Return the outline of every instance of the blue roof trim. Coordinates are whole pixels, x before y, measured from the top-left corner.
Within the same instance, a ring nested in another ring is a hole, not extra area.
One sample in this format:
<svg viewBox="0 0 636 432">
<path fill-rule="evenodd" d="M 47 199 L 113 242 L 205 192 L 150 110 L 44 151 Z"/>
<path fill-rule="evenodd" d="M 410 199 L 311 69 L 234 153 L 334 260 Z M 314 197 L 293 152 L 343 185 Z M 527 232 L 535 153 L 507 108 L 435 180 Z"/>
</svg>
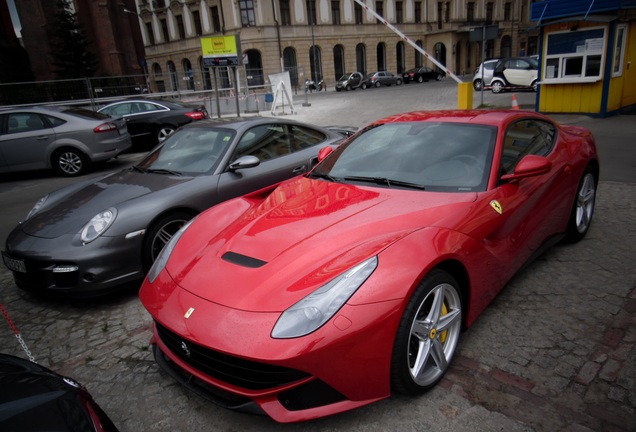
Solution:
<svg viewBox="0 0 636 432">
<path fill-rule="evenodd" d="M 636 0 L 546 0 L 542 2 L 533 3 L 531 6 L 530 17 L 531 21 L 538 21 L 551 20 L 561 18 L 579 16 L 587 16 L 591 14 L 610 13 L 616 12 L 622 9 L 636 9 Z"/>
</svg>

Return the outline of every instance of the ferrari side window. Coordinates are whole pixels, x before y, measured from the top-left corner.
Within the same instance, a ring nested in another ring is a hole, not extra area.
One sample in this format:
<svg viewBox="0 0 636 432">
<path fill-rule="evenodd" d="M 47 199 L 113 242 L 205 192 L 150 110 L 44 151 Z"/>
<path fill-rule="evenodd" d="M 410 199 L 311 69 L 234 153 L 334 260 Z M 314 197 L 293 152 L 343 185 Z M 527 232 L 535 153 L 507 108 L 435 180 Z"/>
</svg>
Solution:
<svg viewBox="0 0 636 432">
<path fill-rule="evenodd" d="M 502 174 L 512 174 L 518 162 L 525 156 L 529 154 L 543 156 L 547 156 L 553 149 L 556 136 L 556 128 L 549 122 L 533 119 L 519 121 L 509 126 L 505 134 L 503 152 L 501 160 L 501 170 Z"/>
</svg>

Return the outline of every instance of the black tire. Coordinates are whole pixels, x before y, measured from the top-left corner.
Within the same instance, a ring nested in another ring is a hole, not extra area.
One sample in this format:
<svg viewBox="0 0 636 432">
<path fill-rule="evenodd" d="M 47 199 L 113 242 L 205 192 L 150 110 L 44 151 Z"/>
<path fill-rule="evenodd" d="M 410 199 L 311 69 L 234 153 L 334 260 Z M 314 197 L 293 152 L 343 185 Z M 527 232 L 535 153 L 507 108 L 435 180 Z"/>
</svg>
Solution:
<svg viewBox="0 0 636 432">
<path fill-rule="evenodd" d="M 417 79 L 418 83 L 422 83 L 424 80 L 423 76 L 419 76 Z"/>
<path fill-rule="evenodd" d="M 537 81 L 535 81 L 537 80 L 533 81 L 531 85 L 534 92 L 538 91 L 537 90 Z"/>
<path fill-rule="evenodd" d="M 409 396 L 421 394 L 435 386 L 442 378 L 448 369 L 457 347 L 462 327 L 462 301 L 458 283 L 450 274 L 442 270 L 433 269 L 419 284 L 408 303 L 400 322 L 394 344 L 391 363 L 391 385 L 393 390 Z"/>
<path fill-rule="evenodd" d="M 378 88 L 382 85 L 381 84 L 378 80 L 375 84 L 375 87 Z"/>
<path fill-rule="evenodd" d="M 436 76 L 436 80 L 439 81 L 441 81 L 443 77 L 441 74 L 437 74 Z"/>
<path fill-rule="evenodd" d="M 351 91 L 352 89 L 351 85 L 347 85 L 346 88 L 347 91 Z"/>
<path fill-rule="evenodd" d="M 598 182 L 597 174 L 589 165 L 584 172 L 577 188 L 576 194 L 573 205 L 566 233 L 564 240 L 569 243 L 575 243 L 583 239 L 586 235 L 589 229 L 593 217 L 595 206 L 596 191 Z"/>
<path fill-rule="evenodd" d="M 175 131 L 175 127 L 174 127 L 170 125 L 161 125 L 157 130 L 155 134 L 157 141 L 157 143 L 161 143 L 170 135 Z"/>
<path fill-rule="evenodd" d="M 154 223 L 146 232 L 144 242 L 142 253 L 142 261 L 144 272 L 148 272 L 153 263 L 165 245 L 179 229 L 191 219 L 193 215 L 184 211 L 176 211 L 163 216 Z"/>
<path fill-rule="evenodd" d="M 53 155 L 51 162 L 54 169 L 60 174 L 67 177 L 74 177 L 79 176 L 87 172 L 90 166 L 90 161 L 86 155 L 76 148 L 67 147 L 56 150 Z"/>
<path fill-rule="evenodd" d="M 339 92 L 342 90 L 341 88 L 337 87 L 336 86 L 336 91 Z"/>
<path fill-rule="evenodd" d="M 500 81 L 494 81 L 492 82 L 491 83 L 491 92 L 497 94 L 503 92 L 504 88 L 504 86 L 502 82 Z"/>
<path fill-rule="evenodd" d="M 367 84 L 365 83 L 364 82 L 361 86 L 362 89 L 366 89 L 367 88 Z"/>
<path fill-rule="evenodd" d="M 400 79 L 398 79 L 396 83 L 397 87 L 398 86 L 402 85 L 402 80 Z"/>
<path fill-rule="evenodd" d="M 481 79 L 476 79 L 473 83 L 474 90 L 479 91 L 481 90 Z"/>
</svg>

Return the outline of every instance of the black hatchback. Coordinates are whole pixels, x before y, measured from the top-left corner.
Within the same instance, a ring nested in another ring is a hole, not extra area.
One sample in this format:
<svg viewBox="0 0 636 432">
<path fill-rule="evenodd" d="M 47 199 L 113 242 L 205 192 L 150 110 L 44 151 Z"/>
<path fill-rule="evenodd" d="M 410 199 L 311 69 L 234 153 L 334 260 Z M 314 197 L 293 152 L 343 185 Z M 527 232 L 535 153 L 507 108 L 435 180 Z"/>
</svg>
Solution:
<svg viewBox="0 0 636 432">
<path fill-rule="evenodd" d="M 426 81 L 435 80 L 439 81 L 445 77 L 445 73 L 441 71 L 437 71 L 429 67 L 423 66 L 422 67 L 410 69 L 403 73 L 402 76 L 404 83 L 408 83 L 414 81 L 420 83 Z"/>
</svg>

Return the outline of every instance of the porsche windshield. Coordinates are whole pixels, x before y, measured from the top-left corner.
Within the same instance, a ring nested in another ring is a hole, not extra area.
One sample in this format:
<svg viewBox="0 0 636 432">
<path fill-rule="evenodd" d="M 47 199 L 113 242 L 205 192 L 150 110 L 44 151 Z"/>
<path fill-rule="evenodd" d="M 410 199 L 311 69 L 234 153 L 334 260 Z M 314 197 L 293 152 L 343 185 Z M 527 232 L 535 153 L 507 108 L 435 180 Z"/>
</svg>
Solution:
<svg viewBox="0 0 636 432">
<path fill-rule="evenodd" d="M 178 130 L 173 134 L 160 146 L 155 149 L 135 167 L 139 170 L 161 174 L 200 174 L 212 172 L 216 167 L 229 147 L 234 137 L 234 132 L 228 129 L 216 128 L 201 128 L 197 127 Z"/>
<path fill-rule="evenodd" d="M 486 189 L 491 166 L 497 133 L 497 128 L 492 126 L 457 123 L 431 122 L 389 123 L 367 129 L 340 147 L 312 172 L 312 176 L 350 183 L 371 184 L 383 187 L 407 188 L 434 191 L 482 191 Z"/>
</svg>

